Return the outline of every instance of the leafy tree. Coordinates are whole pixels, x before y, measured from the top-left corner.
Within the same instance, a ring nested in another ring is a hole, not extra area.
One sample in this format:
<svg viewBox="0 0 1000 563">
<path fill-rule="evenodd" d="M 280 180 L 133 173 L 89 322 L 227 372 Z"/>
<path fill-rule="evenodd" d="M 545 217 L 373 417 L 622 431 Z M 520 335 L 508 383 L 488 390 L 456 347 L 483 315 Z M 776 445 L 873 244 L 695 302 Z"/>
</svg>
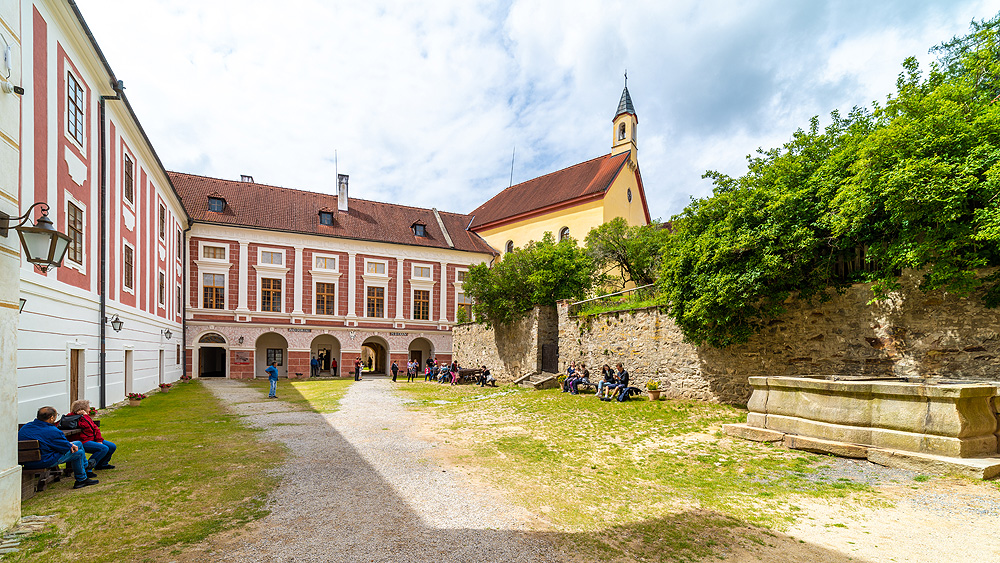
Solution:
<svg viewBox="0 0 1000 563">
<path fill-rule="evenodd" d="M 624 218 L 618 217 L 591 230 L 586 237 L 586 248 L 597 269 L 609 273 L 601 280 L 623 288 L 630 282 L 641 287 L 655 282 L 665 240 L 668 233 L 658 221 L 646 226 L 629 226 Z"/>
<path fill-rule="evenodd" d="M 998 276 L 983 276 L 983 268 L 1000 265 L 1000 57 L 997 18 L 974 24 L 971 34 L 936 47 L 943 64 L 933 65 L 925 78 L 913 58 L 905 60 L 895 94 L 869 111 L 856 108 L 845 118 L 834 112 L 831 124 L 821 131 L 816 118 L 782 147 L 750 156 L 746 175 L 736 178 L 709 171 L 715 187 L 712 197 L 693 201 L 673 222 L 675 234 L 668 239 L 659 281 L 663 301 L 690 341 L 722 346 L 744 341 L 784 310 L 783 303 L 791 296 L 826 299 L 828 288 L 840 289 L 855 281 L 873 282 L 873 298 L 880 299 L 899 287 L 899 270 L 912 269 L 923 272 L 922 290 L 941 289 L 963 295 L 979 293 L 991 307 L 1000 302 Z M 833 264 L 841 257 L 853 257 L 857 248 L 867 250 L 866 268 L 847 277 L 833 276 Z"/>
<path fill-rule="evenodd" d="M 554 305 L 560 299 L 582 299 L 593 285 L 594 267 L 584 250 L 571 237 L 556 243 L 551 233 L 546 233 L 541 241 L 528 243 L 525 247 L 504 255 L 503 259 L 490 266 L 482 264 L 470 268 L 464 284 L 465 291 L 474 301 L 474 317 L 480 322 L 495 324 L 508 324 L 517 319 L 537 305 Z"/>
</svg>

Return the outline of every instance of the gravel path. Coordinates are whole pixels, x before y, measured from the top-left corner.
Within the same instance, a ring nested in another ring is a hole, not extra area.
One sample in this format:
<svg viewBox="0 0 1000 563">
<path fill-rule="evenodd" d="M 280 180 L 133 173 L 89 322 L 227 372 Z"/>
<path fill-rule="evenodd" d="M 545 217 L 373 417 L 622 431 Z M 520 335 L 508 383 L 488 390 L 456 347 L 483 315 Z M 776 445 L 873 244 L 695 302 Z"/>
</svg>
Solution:
<svg viewBox="0 0 1000 563">
<path fill-rule="evenodd" d="M 435 444 L 416 437 L 410 431 L 421 419 L 407 411 L 387 380 L 366 380 L 350 386 L 338 412 L 326 415 L 299 411 L 284 402 L 264 399 L 263 394 L 237 381 L 205 381 L 214 394 L 266 431 L 269 437 L 287 444 L 293 454 L 279 471 L 284 480 L 269 500 L 270 516 L 252 524 L 246 532 L 208 550 L 221 561 L 367 561 L 458 562 L 490 561 L 523 562 L 566 560 L 528 525 L 529 513 L 504 501 L 498 493 L 470 483 L 463 476 L 435 462 L 431 451 Z"/>
</svg>

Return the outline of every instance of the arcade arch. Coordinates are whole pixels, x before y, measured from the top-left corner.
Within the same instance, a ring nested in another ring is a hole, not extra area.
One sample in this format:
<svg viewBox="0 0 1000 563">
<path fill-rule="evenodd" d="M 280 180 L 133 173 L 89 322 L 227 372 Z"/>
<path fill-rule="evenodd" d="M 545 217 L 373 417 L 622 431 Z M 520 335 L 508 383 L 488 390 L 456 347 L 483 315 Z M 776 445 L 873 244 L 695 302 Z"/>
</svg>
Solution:
<svg viewBox="0 0 1000 563">
<path fill-rule="evenodd" d="M 425 365 L 428 358 L 433 357 L 434 352 L 433 345 L 430 340 L 422 337 L 418 337 L 411 341 L 408 347 L 408 358 L 412 360 L 416 359 L 421 366 Z"/>
<path fill-rule="evenodd" d="M 379 375 L 386 375 L 389 361 L 389 352 L 388 343 L 380 337 L 375 336 L 371 336 L 364 341 L 362 345 L 362 355 L 363 371 L 368 369 L 370 359 L 372 368 L 369 373 Z"/>
<path fill-rule="evenodd" d="M 197 350 L 198 354 L 197 364 L 199 377 L 221 377 L 223 378 L 227 376 L 227 346 L 225 338 L 218 333 L 208 332 L 199 337 Z"/>
<path fill-rule="evenodd" d="M 264 371 L 272 359 L 277 362 L 276 366 L 279 376 L 287 376 L 288 370 L 288 344 L 286 339 L 279 334 L 272 332 L 268 332 L 258 337 L 255 343 L 255 366 L 254 377 L 264 377 Z"/>
<path fill-rule="evenodd" d="M 338 375 L 340 375 L 341 349 L 340 341 L 332 335 L 326 334 L 315 337 L 310 346 L 311 359 L 313 356 L 320 361 L 319 371 L 321 376 L 328 376 L 332 375 L 332 368 L 331 359 L 335 359 L 338 366 Z"/>
</svg>

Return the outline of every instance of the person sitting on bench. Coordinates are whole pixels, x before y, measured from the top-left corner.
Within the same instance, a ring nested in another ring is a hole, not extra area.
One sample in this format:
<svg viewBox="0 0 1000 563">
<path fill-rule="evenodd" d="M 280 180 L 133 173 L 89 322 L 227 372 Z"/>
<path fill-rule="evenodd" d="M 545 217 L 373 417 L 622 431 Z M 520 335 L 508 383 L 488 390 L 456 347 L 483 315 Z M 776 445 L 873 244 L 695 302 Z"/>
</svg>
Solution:
<svg viewBox="0 0 1000 563">
<path fill-rule="evenodd" d="M 618 402 L 623 402 L 628 399 L 629 376 L 628 372 L 624 369 L 622 364 L 618 362 L 617 366 L 618 372 L 616 375 L 618 382 L 618 394 L 617 398 Z"/>
<path fill-rule="evenodd" d="M 88 469 L 104 470 L 116 468 L 109 463 L 116 450 L 116 446 L 113 442 L 103 439 L 100 429 L 90 416 L 90 401 L 82 399 L 72 402 L 71 411 L 75 414 L 80 415 L 78 422 L 78 427 L 81 431 L 78 437 L 83 446 L 84 451 L 91 454 L 88 464 Z"/>
<path fill-rule="evenodd" d="M 74 471 L 76 481 L 73 488 L 77 489 L 99 483 L 95 474 L 86 470 L 85 452 L 80 441 L 71 442 L 67 440 L 65 434 L 56 427 L 57 413 L 56 408 L 49 406 L 43 406 L 36 412 L 36 418 L 23 426 L 18 432 L 18 440 L 38 440 L 41 460 L 24 464 L 25 469 L 43 469 L 53 467 L 63 463 L 69 464 Z"/>
<path fill-rule="evenodd" d="M 480 386 L 484 386 L 490 385 L 496 387 L 496 380 L 487 367 L 484 364 L 482 367 L 482 373 L 480 376 Z"/>
<path fill-rule="evenodd" d="M 604 364 L 601 371 L 602 375 L 602 381 L 599 382 L 597 388 L 597 397 L 602 400 L 608 392 L 609 388 L 617 383 L 614 371 L 608 364 Z"/>
<path fill-rule="evenodd" d="M 585 364 L 581 363 L 579 368 L 576 373 L 577 377 L 570 383 L 570 390 L 571 394 L 575 395 L 579 394 L 578 386 L 581 384 L 590 385 L 589 376 L 589 370 L 587 370 Z"/>
</svg>

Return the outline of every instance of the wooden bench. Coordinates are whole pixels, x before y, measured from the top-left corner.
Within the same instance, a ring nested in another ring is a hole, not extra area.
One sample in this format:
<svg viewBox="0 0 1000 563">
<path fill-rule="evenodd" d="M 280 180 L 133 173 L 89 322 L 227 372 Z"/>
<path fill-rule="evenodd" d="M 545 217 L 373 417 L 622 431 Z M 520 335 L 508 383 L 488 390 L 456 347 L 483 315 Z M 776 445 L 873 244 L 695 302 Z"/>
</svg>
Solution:
<svg viewBox="0 0 1000 563">
<path fill-rule="evenodd" d="M 38 492 L 42 492 L 50 483 L 60 481 L 63 476 L 74 477 L 74 471 L 68 463 L 61 472 L 58 467 L 32 469 L 22 468 L 21 496 L 22 500 L 31 498 Z M 18 440 L 18 464 L 22 465 L 41 460 L 40 446 L 38 440 Z M 80 429 L 62 430 L 68 440 L 73 441 L 72 438 L 81 433 Z M 95 420 L 95 425 L 100 426 L 100 420 Z M 19 429 L 24 425 L 19 423 Z"/>
</svg>

